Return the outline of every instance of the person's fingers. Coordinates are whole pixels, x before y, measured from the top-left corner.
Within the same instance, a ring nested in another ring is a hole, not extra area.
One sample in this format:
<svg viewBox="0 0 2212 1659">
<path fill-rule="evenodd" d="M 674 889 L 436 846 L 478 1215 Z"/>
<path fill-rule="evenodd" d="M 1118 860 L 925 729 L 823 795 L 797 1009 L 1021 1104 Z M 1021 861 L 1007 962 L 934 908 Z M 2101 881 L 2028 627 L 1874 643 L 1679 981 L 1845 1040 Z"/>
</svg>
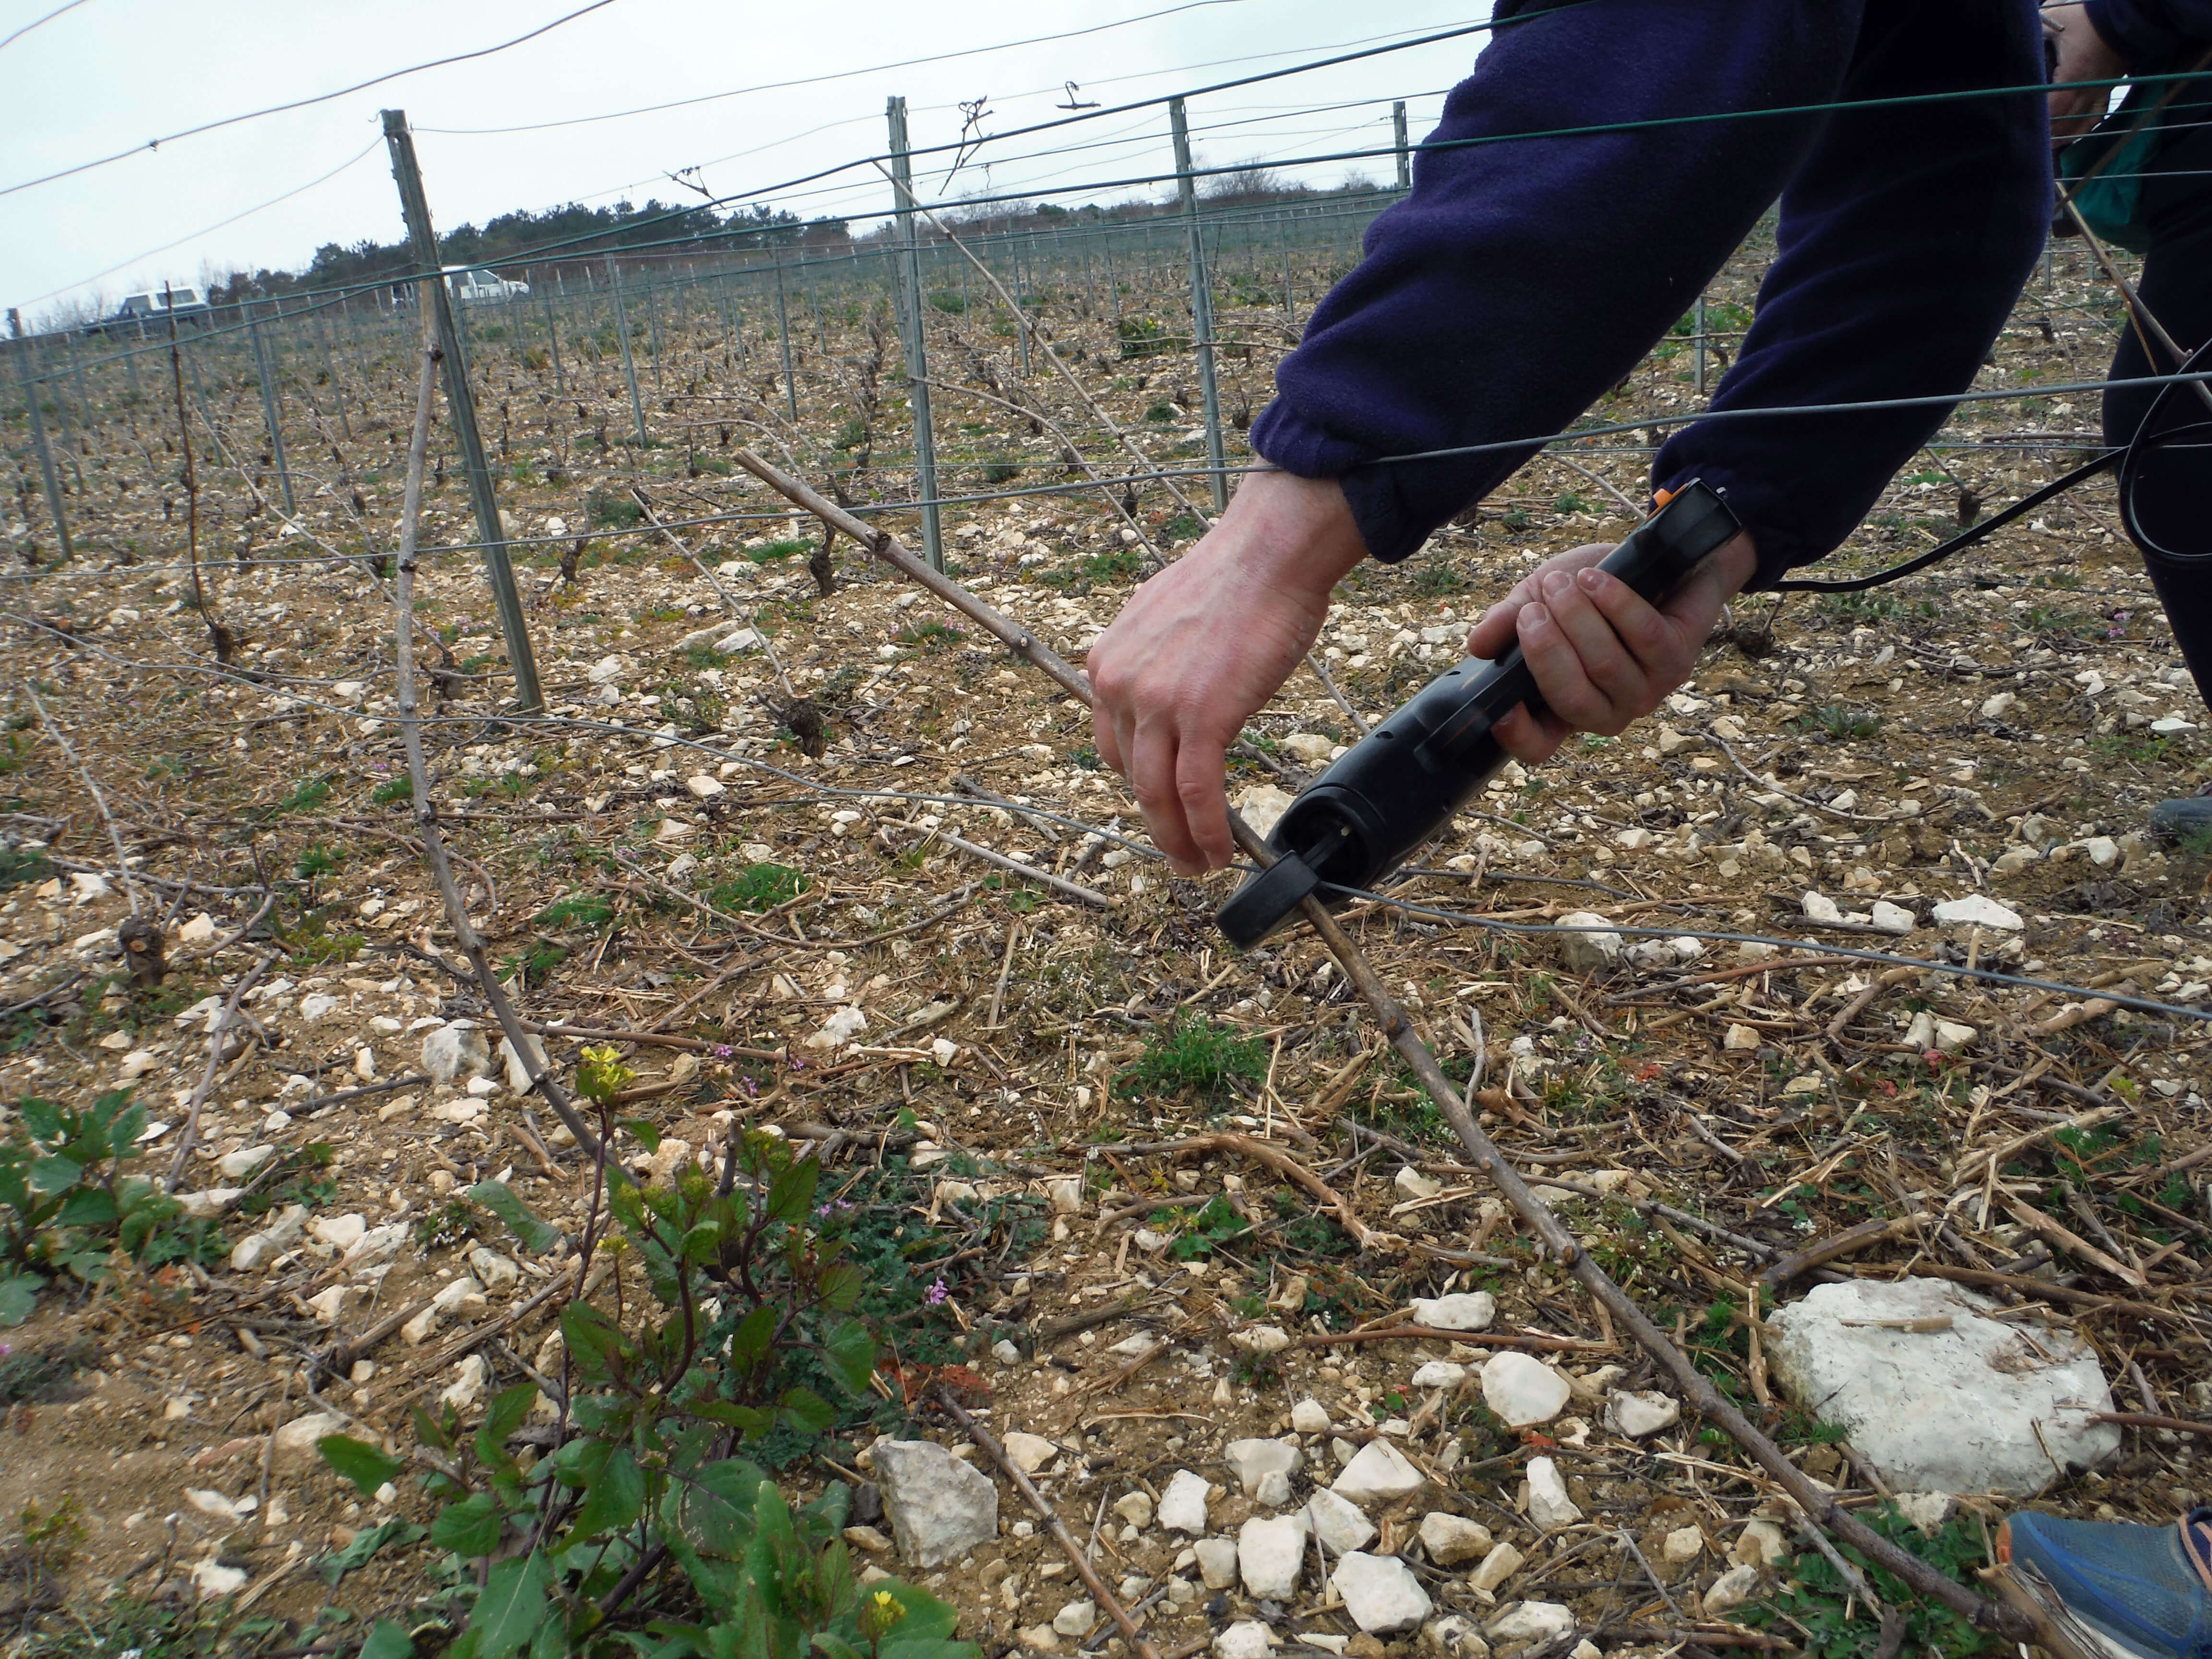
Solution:
<svg viewBox="0 0 2212 1659">
<path fill-rule="evenodd" d="M 1095 747 L 1100 761 L 1109 769 L 1126 777 L 1125 751 L 1115 727 L 1115 721 L 1103 703 L 1093 704 L 1092 714 Z"/>
<path fill-rule="evenodd" d="M 1492 726 L 1493 734 L 1508 754 L 1526 765 L 1536 765 L 1551 757 L 1568 734 L 1566 726 L 1548 717 L 1540 719 L 1532 715 L 1525 707 L 1517 707 Z"/>
<path fill-rule="evenodd" d="M 1467 647 L 1468 654 L 1493 661 L 1512 645 L 1516 636 L 1516 618 L 1519 611 L 1534 596 L 1530 579 L 1516 585 L 1504 599 L 1491 607 L 1471 630 Z"/>
<path fill-rule="evenodd" d="M 1546 600 L 1553 622 L 1575 651 L 1584 678 L 1607 700 L 1607 711 L 1589 711 L 1598 717 L 1584 728 L 1603 732 L 1613 728 L 1601 720 L 1625 723 L 1648 694 L 1649 676 L 1596 603 L 1596 595 L 1606 585 L 1620 586 L 1603 573 L 1592 569 L 1573 574 L 1559 573 L 1546 581 Z"/>
<path fill-rule="evenodd" d="M 1613 710 L 1610 696 L 1592 681 L 1584 665 L 1577 642 L 1565 631 L 1549 603 L 1525 607 L 1519 618 L 1519 644 L 1524 658 L 1551 713 L 1573 728 L 1603 731 L 1612 724 Z"/>
<path fill-rule="evenodd" d="M 1641 696 L 1650 698 L 1655 687 L 1668 687 L 1681 678 L 1688 667 L 1683 647 L 1684 630 L 1676 613 L 1678 605 L 1693 611 L 1699 601 L 1688 584 L 1664 613 L 1653 607 L 1626 584 L 1603 572 L 1585 572 L 1582 583 L 1593 605 L 1641 669 L 1644 683 Z M 1711 603 L 1717 608 L 1717 588 L 1711 580 L 1702 585 L 1715 589 Z M 1709 621 L 1697 631 L 1699 638 L 1711 628 Z M 1648 707 L 1638 707 L 1633 713 L 1648 712 Z"/>
<path fill-rule="evenodd" d="M 1142 726 L 1135 735 L 1128 779 L 1154 842 L 1177 873 L 1188 877 L 1204 872 L 1204 854 L 1191 836 L 1177 787 L 1176 741 L 1172 727 L 1164 721 Z"/>
<path fill-rule="evenodd" d="M 1237 847 L 1228 824 L 1224 784 L 1224 751 L 1209 738 L 1194 738 L 1186 732 L 1176 753 L 1175 781 L 1182 813 L 1190 837 L 1208 870 L 1225 867 L 1233 861 Z"/>
</svg>

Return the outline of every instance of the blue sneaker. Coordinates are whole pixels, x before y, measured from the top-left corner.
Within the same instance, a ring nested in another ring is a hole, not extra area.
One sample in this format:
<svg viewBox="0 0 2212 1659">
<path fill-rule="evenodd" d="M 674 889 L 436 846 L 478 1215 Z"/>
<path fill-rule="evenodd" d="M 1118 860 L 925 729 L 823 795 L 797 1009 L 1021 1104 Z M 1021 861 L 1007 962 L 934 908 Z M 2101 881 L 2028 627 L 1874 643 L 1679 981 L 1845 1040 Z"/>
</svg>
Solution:
<svg viewBox="0 0 2212 1659">
<path fill-rule="evenodd" d="M 2060 1659 L 2212 1659 L 2212 1508 L 2199 1508 L 2171 1527 L 2075 1522 L 2026 1511 L 2009 1516 L 1997 1533 L 1998 1587 L 2004 1597 L 2036 1623 L 2040 1644 Z"/>
</svg>

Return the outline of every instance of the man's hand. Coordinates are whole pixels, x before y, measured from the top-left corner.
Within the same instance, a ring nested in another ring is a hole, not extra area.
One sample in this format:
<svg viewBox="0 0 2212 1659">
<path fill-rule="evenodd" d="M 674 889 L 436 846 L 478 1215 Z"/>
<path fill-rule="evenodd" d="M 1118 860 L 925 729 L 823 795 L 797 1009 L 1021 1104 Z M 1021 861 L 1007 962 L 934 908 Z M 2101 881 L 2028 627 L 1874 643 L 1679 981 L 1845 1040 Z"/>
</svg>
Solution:
<svg viewBox="0 0 2212 1659">
<path fill-rule="evenodd" d="M 1548 706 L 1540 717 L 1518 708 L 1493 728 L 1502 746 L 1521 762 L 1534 764 L 1549 757 L 1575 730 L 1615 736 L 1652 709 L 1687 678 L 1727 599 L 1740 591 L 1756 569 L 1756 551 L 1747 532 L 1740 533 L 1706 558 L 1662 607 L 1655 609 L 1618 579 L 1595 568 L 1611 550 L 1602 544 L 1581 546 L 1543 562 L 1485 615 L 1468 638 L 1468 653 L 1493 660 L 1517 641 Z"/>
<path fill-rule="evenodd" d="M 1088 656 L 1100 757 L 1129 780 L 1153 839 L 1177 872 L 1188 875 L 1227 866 L 1234 857 L 1224 784 L 1224 748 L 1289 677 L 1319 634 L 1334 585 L 1366 554 L 1346 501 L 1337 484 L 1271 471 L 1249 476 L 1213 529 L 1181 561 L 1143 584 Z"/>
<path fill-rule="evenodd" d="M 2054 89 L 2048 96 L 2053 141 L 2059 143 L 2089 129 L 2103 115 L 2110 101 L 2112 88 L 2106 86 L 2082 86 L 2076 83 L 2113 80 L 2127 74 L 2127 65 L 2097 31 L 2083 3 L 2055 6 L 2044 12 L 2045 32 L 2057 40 L 2057 60 L 2052 76 Z"/>
</svg>

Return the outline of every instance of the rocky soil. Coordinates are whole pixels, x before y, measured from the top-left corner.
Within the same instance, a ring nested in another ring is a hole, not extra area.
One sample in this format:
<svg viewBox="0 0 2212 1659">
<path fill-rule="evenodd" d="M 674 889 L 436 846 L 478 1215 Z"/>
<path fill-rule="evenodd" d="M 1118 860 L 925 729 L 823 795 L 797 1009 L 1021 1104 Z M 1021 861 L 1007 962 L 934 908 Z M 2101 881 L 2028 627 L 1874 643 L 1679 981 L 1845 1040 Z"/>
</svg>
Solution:
<svg viewBox="0 0 2212 1659">
<path fill-rule="evenodd" d="M 1455 1652 L 1792 1646 L 1814 1639 L 1790 1600 L 1816 1561 L 1772 1486 L 1595 1311 L 1461 1154 L 1323 951 L 1300 933 L 1244 956 L 1209 922 L 1228 879 L 1171 879 L 1141 842 L 1141 815 L 1097 762 L 1084 710 L 848 546 L 811 576 L 819 533 L 719 458 L 722 432 L 895 505 L 908 480 L 850 443 L 905 419 L 878 319 L 835 310 L 787 423 L 761 335 L 747 367 L 704 310 L 665 332 L 659 448 L 600 441 L 626 416 L 618 363 L 571 349 L 564 396 L 527 337 L 476 346 L 550 714 L 501 720 L 501 646 L 465 552 L 427 561 L 419 619 L 444 646 L 428 730 L 469 908 L 562 1073 L 611 1041 L 637 1070 L 623 1158 L 655 1182 L 748 1125 L 819 1149 L 829 1182 L 870 1207 L 893 1359 L 830 1437 L 786 1449 L 800 1490 L 846 1479 L 867 1488 L 852 1537 L 951 1601 L 994 1653 L 1125 1645 L 1030 1509 L 925 1389 L 959 1374 L 976 1417 L 1003 1439 L 1162 1651 Z M 2019 1331 L 2027 1371 L 2086 1353 L 2110 1395 L 2069 1408 L 2204 1417 L 2206 1027 L 2212 957 L 2204 848 L 2142 832 L 2154 803 L 2212 781 L 2203 714 L 2133 554 L 2094 486 L 1982 550 L 1894 587 L 1781 607 L 1746 600 L 1667 711 L 1494 781 L 1389 896 L 1346 913 L 1488 1127 L 1587 1248 L 1805 1467 L 1871 1510 L 1905 1493 L 1905 1512 L 1980 1560 L 2009 1504 L 2165 1520 L 2203 1492 L 2196 1437 L 2102 1425 L 2045 1480 L 1929 1498 L 1792 1396 L 1776 1346 L 1788 1305 L 1820 1279 L 1903 1281 L 1985 1298 L 1853 1338 L 1963 1343 L 1984 1313 Z M 151 1121 L 139 1171 L 179 1186 L 209 1231 L 40 1298 L 1 1337 L 0 1613 L 48 1633 L 106 1597 L 270 1619 L 261 1640 L 341 1643 L 330 1607 L 366 1617 L 425 1606 L 449 1582 L 410 1481 L 364 1500 L 320 1465 L 318 1434 L 413 1443 L 409 1413 L 561 1366 L 567 1243 L 540 1256 L 456 1195 L 506 1180 L 553 1224 L 580 1233 L 591 1169 L 488 1042 L 481 1000 L 410 832 L 391 672 L 392 617 L 379 577 L 322 555 L 389 552 L 411 369 L 404 353 L 287 387 L 303 428 L 292 526 L 269 507 L 252 386 L 211 387 L 200 451 L 204 609 L 181 563 L 185 519 L 173 417 L 119 388 L 77 416 L 79 556 L 8 600 L 0 1133 L 25 1133 L 26 1098 L 80 1105 L 128 1090 Z M 1322 640 L 1333 678 L 1372 720 L 1456 656 L 1469 619 L 1532 562 L 1633 516 L 1644 457 L 1607 439 L 1528 468 L 1416 559 L 1348 581 Z M 2095 374 L 2110 353 L 2116 308 L 2063 250 L 1984 374 L 2027 400 L 1969 405 L 1837 562 L 1869 569 L 2041 483 L 2092 440 L 2094 400 L 2031 393 Z M 981 501 L 950 513 L 951 568 L 1077 661 L 1149 567 L 1097 493 Z M 980 306 L 932 318 L 945 396 L 979 457 L 1063 483 L 1049 420 L 1108 457 L 1089 413 Z M 1123 356 L 1111 321 L 1071 282 L 1048 327 L 1115 419 L 1188 461 L 1188 356 Z M 1232 790 L 1256 817 L 1358 735 L 1330 691 L 1303 672 L 1251 725 Z M 1594 416 L 1687 408 L 1689 347 L 1669 341 Z M 1261 393 L 1285 331 L 1256 301 L 1234 380 Z M 1138 522 L 1164 548 L 1199 527 L 1156 485 L 1132 491 Z M 167 959 L 135 986 L 118 945 L 135 913 Z M 470 534 L 450 471 L 430 510 L 438 537 Z M 622 506 L 637 483 L 696 561 Z M 1977 981 L 1926 965 L 1996 969 L 2072 990 Z M 1747 305 L 1756 249 L 1716 295 Z M 641 1295 L 633 1261 L 586 1293 Z"/>
</svg>

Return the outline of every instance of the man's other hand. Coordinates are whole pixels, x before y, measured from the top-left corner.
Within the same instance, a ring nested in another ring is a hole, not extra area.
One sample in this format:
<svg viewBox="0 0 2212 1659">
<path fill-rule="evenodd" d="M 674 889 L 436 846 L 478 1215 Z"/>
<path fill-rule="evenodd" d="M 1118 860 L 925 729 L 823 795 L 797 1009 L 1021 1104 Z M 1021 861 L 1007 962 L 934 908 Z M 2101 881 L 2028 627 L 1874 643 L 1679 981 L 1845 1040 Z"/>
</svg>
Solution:
<svg viewBox="0 0 2212 1659">
<path fill-rule="evenodd" d="M 1468 639 L 1468 653 L 1492 660 L 1517 641 L 1549 708 L 1540 716 L 1518 708 L 1493 728 L 1501 745 L 1518 760 L 1531 764 L 1546 760 L 1576 730 L 1613 736 L 1654 709 L 1688 677 L 1728 599 L 1740 591 L 1756 568 L 1756 551 L 1748 533 L 1740 533 L 1706 558 L 1662 607 L 1653 607 L 1616 578 L 1595 568 L 1612 549 L 1601 544 L 1581 546 L 1542 562 L 1482 617 Z"/>
<path fill-rule="evenodd" d="M 2126 64 L 2097 31 L 2082 3 L 2053 6 L 2044 12 L 2045 33 L 2057 40 L 2057 58 L 2051 77 L 2054 88 L 2048 96 L 2053 141 L 2061 143 L 2090 129 L 2106 110 L 2112 89 L 2107 86 L 2075 84 L 2115 80 L 2127 73 Z"/>
<path fill-rule="evenodd" d="M 1180 874 L 1226 866 L 1234 858 L 1224 783 L 1225 747 L 1285 682 L 1318 635 L 1334 585 L 1366 551 L 1340 486 L 1279 472 L 1249 475 L 1217 525 L 1181 561 L 1143 583 L 1088 656 L 1097 751 L 1131 782 L 1153 841 Z"/>
</svg>

